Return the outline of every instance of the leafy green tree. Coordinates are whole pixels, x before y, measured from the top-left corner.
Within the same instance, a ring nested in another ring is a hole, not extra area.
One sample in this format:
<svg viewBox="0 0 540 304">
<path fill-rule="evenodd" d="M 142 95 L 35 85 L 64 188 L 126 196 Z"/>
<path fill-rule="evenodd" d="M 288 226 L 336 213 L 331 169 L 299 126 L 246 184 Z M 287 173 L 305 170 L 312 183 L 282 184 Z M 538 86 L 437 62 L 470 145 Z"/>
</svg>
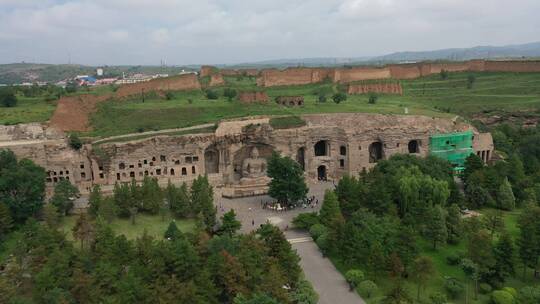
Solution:
<svg viewBox="0 0 540 304">
<path fill-rule="evenodd" d="M 397 230 L 395 238 L 395 248 L 396 252 L 400 258 L 406 271 L 412 263 L 415 260 L 419 253 L 417 238 L 417 233 L 411 226 L 400 225 Z"/>
<path fill-rule="evenodd" d="M 92 224 L 84 213 L 81 213 L 77 219 L 73 228 L 72 227 L 72 232 L 74 239 L 81 241 L 80 242 L 81 249 L 83 249 L 85 245 L 89 243 L 94 236 L 94 232 L 95 232 L 93 224 Z"/>
<path fill-rule="evenodd" d="M 0 105 L 3 107 L 14 107 L 17 105 L 18 99 L 17 101 L 17 96 L 10 90 L 0 90 Z"/>
<path fill-rule="evenodd" d="M 448 235 L 447 242 L 451 244 L 457 244 L 462 239 L 463 235 L 463 231 L 460 208 L 457 204 L 453 204 L 447 208 L 447 212 L 446 223 Z"/>
<path fill-rule="evenodd" d="M 512 188 L 507 178 L 505 178 L 503 182 L 500 186 L 497 195 L 497 200 L 498 206 L 500 209 L 507 210 L 513 210 L 515 207 L 515 198 L 513 193 Z"/>
<path fill-rule="evenodd" d="M 476 76 L 472 74 L 471 74 L 467 76 L 467 89 L 472 89 L 473 85 L 474 84 L 476 80 Z"/>
<path fill-rule="evenodd" d="M 158 213 L 163 202 L 163 193 L 158 183 L 157 178 L 151 178 L 147 176 L 143 180 L 141 187 L 141 194 L 142 210 L 147 212 L 151 214 L 158 214 Z"/>
<path fill-rule="evenodd" d="M 443 81 L 444 80 L 448 79 L 449 76 L 449 72 L 446 70 L 442 69 L 440 72 L 440 77 Z"/>
<path fill-rule="evenodd" d="M 206 98 L 210 100 L 215 100 L 219 98 L 219 96 L 217 92 L 213 90 L 207 89 L 205 92 Z"/>
<path fill-rule="evenodd" d="M 95 218 L 98 214 L 98 211 L 100 207 L 100 205 L 103 200 L 103 196 L 102 194 L 100 185 L 96 184 L 95 184 L 90 191 L 88 202 L 88 214 Z"/>
<path fill-rule="evenodd" d="M 407 293 L 404 287 L 398 282 L 389 292 L 382 301 L 382 303 L 387 304 L 395 304 L 412 303 L 412 301 L 410 297 Z"/>
<path fill-rule="evenodd" d="M 337 219 L 342 217 L 339 205 L 336 194 L 332 191 L 326 190 L 323 203 L 320 211 L 319 216 L 321 223 L 327 227 L 331 227 L 331 224 Z"/>
<path fill-rule="evenodd" d="M 514 244 L 511 237 L 508 233 L 503 233 L 495 245 L 493 249 L 493 254 L 495 259 L 494 276 L 496 276 L 498 281 L 502 283 L 508 278 L 515 274 L 514 262 L 515 260 L 515 253 Z"/>
<path fill-rule="evenodd" d="M 69 136 L 69 145 L 72 149 L 76 150 L 80 150 L 81 149 L 83 144 L 81 140 L 76 133 L 71 133 Z"/>
<path fill-rule="evenodd" d="M 126 218 L 130 216 L 131 212 L 130 213 L 131 208 L 137 208 L 134 201 L 132 199 L 129 185 L 125 183 L 120 184 L 116 183 L 114 187 L 113 194 L 114 202 L 116 206 L 118 211 L 118 216 Z"/>
<path fill-rule="evenodd" d="M 46 175 L 44 169 L 34 164 L 31 160 L 25 159 L 18 161 L 14 153 L 9 150 L 0 150 L 0 201 L 7 205 L 10 210 L 11 216 L 15 224 L 20 224 L 25 223 L 26 219 L 36 214 L 41 210 L 45 193 L 45 181 Z"/>
<path fill-rule="evenodd" d="M 216 223 L 216 209 L 213 202 L 214 201 L 213 188 L 209 184 L 207 176 L 198 176 L 193 182 L 191 188 L 191 201 L 196 214 L 201 214 L 207 231 L 212 231 Z"/>
<path fill-rule="evenodd" d="M 369 299 L 376 293 L 378 288 L 376 284 L 373 281 L 367 280 L 363 281 L 358 285 L 359 294 L 368 299 Z"/>
<path fill-rule="evenodd" d="M 230 101 L 237 96 L 237 91 L 235 89 L 229 88 L 225 88 L 223 92 L 223 96 L 228 98 L 229 102 Z"/>
<path fill-rule="evenodd" d="M 482 219 L 484 226 L 490 233 L 491 240 L 493 240 L 495 233 L 502 231 L 504 228 L 504 223 L 503 219 L 502 214 L 500 211 L 485 213 Z"/>
<path fill-rule="evenodd" d="M 191 204 L 190 200 L 189 191 L 186 183 L 183 183 L 178 189 L 170 181 L 165 191 L 165 196 L 168 203 L 171 211 L 174 216 L 178 218 L 184 218 L 189 216 L 191 211 Z"/>
<path fill-rule="evenodd" d="M 339 93 L 335 93 L 332 97 L 332 100 L 337 104 L 341 103 L 342 102 L 347 100 L 347 96 L 346 94 L 342 92 L 337 92 Z"/>
<path fill-rule="evenodd" d="M 54 205 L 58 210 L 58 212 L 64 215 L 67 215 L 69 211 L 73 208 L 73 203 L 79 194 L 79 190 L 67 179 L 62 179 L 56 184 L 54 189 L 54 193 L 49 202 Z"/>
<path fill-rule="evenodd" d="M 519 248 L 518 253 L 519 258 L 523 265 L 523 276 L 526 275 L 527 266 L 536 269 L 540 253 L 540 232 L 537 223 L 539 217 L 540 219 L 540 207 L 536 206 L 527 206 L 523 210 L 518 218 L 518 226 L 520 231 L 517 242 Z"/>
<path fill-rule="evenodd" d="M 265 294 L 259 293 L 249 297 L 247 297 L 242 294 L 238 294 L 233 300 L 233 304 L 279 304 L 279 302 L 275 299 Z"/>
<path fill-rule="evenodd" d="M 231 238 L 241 227 L 241 222 L 236 219 L 236 214 L 233 208 L 231 210 L 224 214 L 221 219 L 221 226 L 219 229 L 219 233 L 223 235 L 227 235 Z"/>
<path fill-rule="evenodd" d="M 431 209 L 430 214 L 429 221 L 427 224 L 427 229 L 425 233 L 427 239 L 431 241 L 435 250 L 437 249 L 437 244 L 446 243 L 448 235 L 447 231 L 445 215 L 443 210 L 440 206 L 436 206 Z"/>
<path fill-rule="evenodd" d="M 278 153 L 273 153 L 268 162 L 267 174 L 272 179 L 269 185 L 269 195 L 278 200 L 281 204 L 289 206 L 294 205 L 305 197 L 308 192 L 308 190 L 303 173 L 303 170 L 297 162 L 288 157 L 281 157 Z"/>
<path fill-rule="evenodd" d="M 432 304 L 444 304 L 448 303 L 448 301 L 446 296 L 444 293 L 436 292 L 438 293 L 431 294 L 429 298 L 430 298 Z"/>
<path fill-rule="evenodd" d="M 370 93 L 369 95 L 368 102 L 370 104 L 376 104 L 378 99 L 378 95 L 374 93 Z"/>
<path fill-rule="evenodd" d="M 412 265 L 412 269 L 411 273 L 412 279 L 416 282 L 417 286 L 417 301 L 420 301 L 420 292 L 421 288 L 425 286 L 428 281 L 436 272 L 435 266 L 434 266 L 433 262 L 430 257 L 425 256 L 421 256 L 414 260 Z"/>
<path fill-rule="evenodd" d="M 511 304 L 515 303 L 515 300 L 511 293 L 508 292 L 503 290 L 497 290 L 492 293 L 491 299 L 494 304 Z"/>
<path fill-rule="evenodd" d="M 300 279 L 297 284 L 295 288 L 290 295 L 290 299 L 295 303 L 302 304 L 317 304 L 319 300 L 319 296 L 318 295 L 313 288 L 310 282 L 304 279 Z"/>
<path fill-rule="evenodd" d="M 100 217 L 108 223 L 111 224 L 116 217 L 116 213 L 117 213 L 113 198 L 107 197 L 101 201 L 97 214 Z"/>
<path fill-rule="evenodd" d="M 43 219 L 49 228 L 53 229 L 57 229 L 59 225 L 61 220 L 61 214 L 59 214 L 58 210 L 55 205 L 51 204 L 46 204 L 43 209 Z"/>
<path fill-rule="evenodd" d="M 461 176 L 465 184 L 468 185 L 469 177 L 475 172 L 484 168 L 484 163 L 480 157 L 473 153 L 466 158 L 464 168 L 465 166 L 465 168 Z"/>
<path fill-rule="evenodd" d="M 345 278 L 349 285 L 351 291 L 355 289 L 364 279 L 364 274 L 361 270 L 355 269 L 349 269 L 345 274 Z"/>
<path fill-rule="evenodd" d="M 345 175 L 340 180 L 336 187 L 335 192 L 338 198 L 340 208 L 344 217 L 348 218 L 361 207 L 360 203 L 361 203 L 360 197 L 364 191 L 363 190 L 363 186 L 356 178 Z"/>
<path fill-rule="evenodd" d="M 10 211 L 7 205 L 1 202 L 0 203 L 0 240 L 11 230 L 13 223 Z"/>
</svg>

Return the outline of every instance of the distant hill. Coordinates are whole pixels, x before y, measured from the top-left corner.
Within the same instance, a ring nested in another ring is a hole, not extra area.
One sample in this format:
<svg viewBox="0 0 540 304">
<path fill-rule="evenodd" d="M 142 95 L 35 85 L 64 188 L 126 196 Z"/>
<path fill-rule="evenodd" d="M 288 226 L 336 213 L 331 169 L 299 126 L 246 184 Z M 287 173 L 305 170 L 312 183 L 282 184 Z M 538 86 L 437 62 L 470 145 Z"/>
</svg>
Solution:
<svg viewBox="0 0 540 304">
<path fill-rule="evenodd" d="M 304 58 L 292 59 L 280 59 L 238 64 L 237 67 L 255 67 L 272 66 L 276 67 L 297 66 L 304 66 L 308 67 L 319 66 L 336 66 L 360 64 L 373 65 L 388 63 L 419 61 L 433 61 L 437 60 L 454 61 L 462 61 L 474 59 L 479 59 L 526 58 L 540 57 L 540 42 L 526 44 L 502 46 L 480 46 L 468 48 L 455 48 L 427 51 L 418 51 L 398 52 L 380 56 L 362 57 L 350 57 L 352 58 L 338 57 Z"/>
</svg>

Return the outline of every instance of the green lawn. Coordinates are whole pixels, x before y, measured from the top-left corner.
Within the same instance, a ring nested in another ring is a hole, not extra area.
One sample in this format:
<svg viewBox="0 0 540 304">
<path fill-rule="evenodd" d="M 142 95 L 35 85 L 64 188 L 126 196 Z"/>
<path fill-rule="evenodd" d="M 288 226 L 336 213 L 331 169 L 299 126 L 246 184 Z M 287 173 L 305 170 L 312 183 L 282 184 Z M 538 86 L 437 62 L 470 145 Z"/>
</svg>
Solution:
<svg viewBox="0 0 540 304">
<path fill-rule="evenodd" d="M 44 97 L 34 98 L 30 98 L 18 96 L 18 101 L 17 106 L 8 108 L 0 107 L 0 124 L 11 125 L 20 123 L 41 122 L 47 121 L 52 115 L 56 107 L 56 101 L 45 101 Z"/>
<path fill-rule="evenodd" d="M 119 218 L 114 220 L 110 225 L 115 234 L 123 234 L 128 239 L 134 239 L 142 235 L 145 230 L 147 234 L 156 238 L 157 239 L 162 239 L 165 232 L 172 218 L 166 215 L 164 222 L 160 216 L 154 215 L 139 214 L 136 218 L 136 225 L 132 224 L 129 219 L 123 219 Z M 60 228 L 60 230 L 66 233 L 68 239 L 73 240 L 72 229 L 76 221 L 77 215 L 65 217 Z M 194 228 L 195 222 L 192 220 L 175 220 L 177 227 L 184 232 L 189 232 Z"/>
</svg>

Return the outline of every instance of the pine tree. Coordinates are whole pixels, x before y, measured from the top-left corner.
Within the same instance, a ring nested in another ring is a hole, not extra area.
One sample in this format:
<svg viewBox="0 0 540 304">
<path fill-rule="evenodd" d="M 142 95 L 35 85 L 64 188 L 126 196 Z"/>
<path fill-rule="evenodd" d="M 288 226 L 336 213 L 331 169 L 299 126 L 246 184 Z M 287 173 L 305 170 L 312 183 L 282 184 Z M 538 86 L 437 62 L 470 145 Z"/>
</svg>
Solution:
<svg viewBox="0 0 540 304">
<path fill-rule="evenodd" d="M 89 195 L 88 208 L 88 214 L 95 218 L 98 214 L 98 211 L 100 207 L 100 205 L 103 199 L 103 195 L 102 194 L 100 185 L 96 184 L 92 188 Z"/>
<path fill-rule="evenodd" d="M 10 231 L 13 223 L 10 211 L 7 205 L 1 202 L 0 203 L 0 239 Z"/>
<path fill-rule="evenodd" d="M 143 210 L 151 214 L 158 214 L 163 202 L 163 194 L 161 189 L 156 178 L 145 177 L 142 184 L 140 189 L 141 193 L 142 210 Z"/>
<path fill-rule="evenodd" d="M 190 204 L 191 206 L 188 188 L 185 182 L 178 188 L 169 181 L 169 183 L 165 191 L 165 196 L 172 214 L 178 218 L 184 218 L 190 215 Z"/>
<path fill-rule="evenodd" d="M 540 231 L 537 224 L 538 218 L 540 218 L 540 207 L 528 205 L 521 213 L 518 219 L 518 226 L 520 230 L 517 242 L 519 248 L 518 252 L 519 258 L 523 265 L 523 275 L 524 277 L 528 266 L 533 268 L 537 267 L 538 262 L 538 258 L 540 255 Z"/>
<path fill-rule="evenodd" d="M 361 207 L 360 203 L 361 203 L 360 197 L 362 190 L 362 185 L 356 178 L 345 175 L 340 180 L 336 187 L 335 192 L 338 198 L 340 208 L 345 218 L 350 218 L 354 212 L 355 212 Z"/>
<path fill-rule="evenodd" d="M 481 169 L 484 167 L 484 164 L 480 157 L 479 157 L 475 154 L 471 154 L 466 158 L 465 163 L 465 168 L 462 175 L 465 185 L 468 185 L 468 180 L 472 173 Z"/>
<path fill-rule="evenodd" d="M 176 224 L 175 221 L 171 221 L 164 235 L 165 239 L 172 240 L 173 240 L 177 239 L 180 235 L 180 233 L 181 233 Z"/>
<path fill-rule="evenodd" d="M 433 244 L 433 248 L 436 250 L 437 248 L 437 244 L 444 243 L 446 242 L 448 235 L 447 231 L 445 215 L 443 209 L 438 205 L 430 209 L 430 214 L 427 225 L 425 234 L 427 239 L 431 240 Z"/>
<path fill-rule="evenodd" d="M 43 218 L 45 222 L 50 228 L 55 229 L 57 228 L 60 222 L 62 214 L 58 213 L 58 209 L 52 204 L 46 204 L 43 209 Z"/>
<path fill-rule="evenodd" d="M 447 210 L 446 227 L 447 225 L 448 237 L 447 242 L 451 244 L 457 244 L 461 240 L 463 235 L 463 231 L 460 208 L 457 204 L 452 204 Z"/>
<path fill-rule="evenodd" d="M 193 206 L 194 210 L 198 215 L 200 212 L 207 231 L 212 231 L 216 223 L 216 209 L 213 202 L 213 188 L 209 184 L 207 176 L 198 176 L 193 182 L 191 189 L 191 199 Z"/>
<path fill-rule="evenodd" d="M 322 224 L 329 228 L 331 227 L 332 222 L 341 217 L 341 213 L 338 200 L 336 194 L 332 191 L 326 190 L 323 203 L 319 214 L 320 220 Z"/>
<path fill-rule="evenodd" d="M 497 198 L 498 206 L 500 209 L 507 210 L 513 210 L 515 207 L 515 198 L 513 193 L 512 188 L 507 178 L 505 178 L 503 182 L 500 186 L 497 194 Z"/>
<path fill-rule="evenodd" d="M 232 208 L 231 210 L 223 215 L 221 219 L 222 223 L 220 228 L 219 229 L 219 233 L 222 234 L 227 235 L 232 237 L 241 227 L 241 222 L 236 219 L 236 215 L 234 210 Z"/>
<path fill-rule="evenodd" d="M 113 194 L 114 202 L 119 216 L 127 218 L 131 215 L 130 208 L 135 207 L 136 209 L 135 203 L 132 199 L 129 185 L 124 183 L 122 184 L 116 183 L 114 187 Z"/>
<path fill-rule="evenodd" d="M 499 282 L 504 283 L 505 279 L 515 274 L 514 264 L 515 258 L 514 245 L 512 239 L 508 233 L 504 233 L 499 239 L 493 249 L 493 253 L 495 258 L 495 275 L 499 281 Z"/>
</svg>

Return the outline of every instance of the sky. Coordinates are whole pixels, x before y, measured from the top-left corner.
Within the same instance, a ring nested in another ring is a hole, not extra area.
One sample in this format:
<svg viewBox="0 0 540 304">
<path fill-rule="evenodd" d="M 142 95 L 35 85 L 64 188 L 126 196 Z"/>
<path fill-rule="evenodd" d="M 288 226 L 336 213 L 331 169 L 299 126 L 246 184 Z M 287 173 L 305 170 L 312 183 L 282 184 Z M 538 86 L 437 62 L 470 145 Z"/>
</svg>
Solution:
<svg viewBox="0 0 540 304">
<path fill-rule="evenodd" d="M 398 51 L 413 51 L 484 45 L 505 45 L 540 41 L 540 0 L 296 0 L 71 0 L 0 0 L 0 63 L 27 62 L 54 63 L 73 63 L 93 65 L 159 65 L 162 60 L 168 65 L 201 64 L 228 64 L 286 58 L 336 57 L 356 57 L 382 55 Z"/>
</svg>

